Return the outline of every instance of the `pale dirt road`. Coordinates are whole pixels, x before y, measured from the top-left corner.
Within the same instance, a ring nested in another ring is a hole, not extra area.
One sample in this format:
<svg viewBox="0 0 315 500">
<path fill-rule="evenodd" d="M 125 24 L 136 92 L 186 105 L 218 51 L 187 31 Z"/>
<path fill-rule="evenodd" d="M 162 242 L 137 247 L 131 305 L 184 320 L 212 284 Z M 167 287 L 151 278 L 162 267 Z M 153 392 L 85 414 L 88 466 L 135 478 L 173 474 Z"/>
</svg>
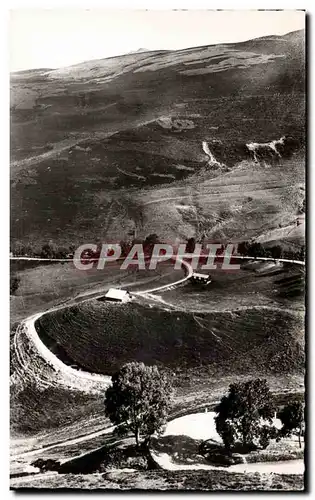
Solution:
<svg viewBox="0 0 315 500">
<path fill-rule="evenodd" d="M 36 321 L 45 314 L 69 307 L 76 304 L 86 302 L 92 298 L 96 299 L 104 296 L 104 294 L 108 287 L 107 285 L 105 290 L 100 290 L 98 294 L 85 292 L 85 293 L 45 311 L 34 314 L 23 321 L 19 326 L 14 337 L 14 347 L 18 363 L 23 367 L 27 368 L 27 362 L 24 358 L 24 336 L 26 336 L 28 341 L 34 346 L 40 357 L 44 359 L 47 365 L 52 367 L 55 373 L 60 374 L 65 385 L 71 387 L 90 390 L 102 390 L 111 383 L 111 377 L 92 373 L 75 369 L 70 366 L 65 364 L 47 348 L 38 335 L 35 326 Z M 85 441 L 107 433 L 113 430 L 107 428 L 81 437 L 63 442 L 62 445 L 70 445 Z M 180 280 L 154 289 L 159 290 L 180 284 L 188 280 L 192 273 L 191 266 L 182 260 L 182 263 L 186 270 L 186 276 Z M 19 458 L 49 450 L 61 444 L 57 443 L 44 448 L 33 450 L 19 454 L 13 455 L 13 458 Z M 136 284 L 133 282 L 124 284 L 124 287 L 132 286 Z M 153 279 L 136 282 L 137 285 L 142 282 L 144 283 Z M 137 292 L 142 296 L 147 292 Z"/>
<path fill-rule="evenodd" d="M 41 340 L 36 332 L 35 323 L 43 314 L 49 313 L 78 303 L 90 300 L 91 296 L 87 293 L 81 297 L 77 297 L 73 300 L 44 311 L 31 316 L 22 323 L 24 332 L 25 331 L 29 339 L 48 364 L 53 367 L 55 371 L 60 372 L 67 379 L 70 374 L 70 382 L 73 383 L 73 379 L 76 379 L 81 387 L 83 380 L 97 384 L 101 383 L 103 387 L 110 384 L 110 377 L 77 370 L 66 365 L 53 354 L 45 345 Z M 108 434 L 112 432 L 114 427 L 112 426 L 79 437 L 48 445 L 48 446 L 35 449 L 11 456 L 14 459 L 21 459 L 62 446 L 69 446 L 91 440 L 96 437 Z M 135 292 L 136 295 L 144 295 L 159 291 L 173 287 L 178 286 L 188 280 L 193 271 L 190 265 L 186 262 L 182 261 L 186 269 L 187 273 L 184 278 L 171 284 L 165 285 L 141 292 Z M 305 265 L 305 262 L 296 261 L 292 261 L 285 259 L 279 259 L 279 261 L 295 263 L 296 264 Z M 19 357 L 18 335 L 16 335 L 14 340 L 15 344 L 15 348 Z M 268 258 L 257 258 L 256 260 L 275 260 Z M 239 257 L 243 259 L 254 260 L 252 257 Z M 98 295 L 98 297 L 104 296 L 104 291 Z M 96 298 L 94 293 L 93 298 Z"/>
<path fill-rule="evenodd" d="M 14 346 L 18 362 L 22 368 L 28 365 L 24 360 L 24 345 L 26 336 L 28 342 L 35 346 L 36 350 L 49 366 L 53 368 L 55 372 L 61 374 L 66 386 L 73 387 L 84 388 L 83 382 L 88 382 L 86 389 L 91 390 L 93 385 L 95 390 L 103 388 L 109 385 L 111 378 L 104 375 L 95 374 L 80 370 L 75 369 L 70 366 L 65 364 L 47 348 L 38 335 L 35 326 L 36 321 L 44 315 L 88 301 L 92 298 L 95 299 L 103 297 L 109 286 L 96 294 L 95 292 L 91 293 L 87 292 L 72 299 L 64 302 L 45 311 L 34 314 L 23 321 L 17 329 L 14 338 Z M 180 280 L 170 284 L 157 287 L 152 290 L 160 290 L 176 286 L 188 280 L 192 273 L 191 266 L 185 262 L 181 261 L 186 269 L 186 276 Z M 141 284 L 141 282 L 136 282 L 125 283 L 123 288 Z M 139 295 L 143 295 L 147 292 L 138 292 Z M 142 280 L 143 284 L 144 283 L 152 279 Z"/>
</svg>

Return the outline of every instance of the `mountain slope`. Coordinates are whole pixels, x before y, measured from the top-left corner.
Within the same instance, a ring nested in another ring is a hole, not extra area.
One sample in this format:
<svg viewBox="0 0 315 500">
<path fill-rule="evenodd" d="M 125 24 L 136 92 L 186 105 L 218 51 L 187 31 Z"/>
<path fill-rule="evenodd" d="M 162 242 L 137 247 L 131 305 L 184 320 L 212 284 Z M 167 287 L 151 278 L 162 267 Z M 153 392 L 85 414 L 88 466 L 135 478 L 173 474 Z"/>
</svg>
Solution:
<svg viewBox="0 0 315 500">
<path fill-rule="evenodd" d="M 225 44 L 174 51 L 148 51 L 84 63 L 61 69 L 13 74 L 11 78 L 11 153 L 12 203 L 11 232 L 13 243 L 22 242 L 40 246 L 52 239 L 58 244 L 75 244 L 88 240 L 125 239 L 132 230 L 140 237 L 155 232 L 168 239 L 183 238 L 205 232 L 209 238 L 241 239 L 261 235 L 282 225 L 293 224 L 303 199 L 305 98 L 304 67 L 304 32 L 294 32 L 281 37 L 265 37 L 236 44 Z M 280 156 L 269 154 L 257 163 L 245 144 L 262 143 L 278 140 L 283 136 L 287 136 Z"/>
</svg>

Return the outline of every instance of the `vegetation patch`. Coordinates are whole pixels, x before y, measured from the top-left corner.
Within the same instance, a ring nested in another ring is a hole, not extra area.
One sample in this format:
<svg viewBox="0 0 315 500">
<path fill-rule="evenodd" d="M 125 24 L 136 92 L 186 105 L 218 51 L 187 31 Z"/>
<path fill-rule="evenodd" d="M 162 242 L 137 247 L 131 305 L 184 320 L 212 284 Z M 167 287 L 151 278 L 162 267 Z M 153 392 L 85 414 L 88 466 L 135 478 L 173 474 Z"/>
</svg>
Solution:
<svg viewBox="0 0 315 500">
<path fill-rule="evenodd" d="M 40 337 L 47 344 L 47 336 L 56 341 L 73 361 L 89 371 L 106 374 L 113 374 L 123 363 L 135 360 L 151 364 L 157 363 L 175 373 L 177 383 L 180 383 L 187 370 L 198 369 L 201 375 L 236 373 L 243 374 L 251 372 L 254 365 L 256 372 L 265 370 L 270 373 L 301 373 L 304 369 L 304 350 L 300 340 L 303 320 L 299 317 L 284 311 L 269 309 L 249 309 L 236 311 L 196 313 L 173 310 L 167 307 L 136 303 L 114 304 L 94 301 L 51 313 L 40 318 L 35 325 Z"/>
</svg>

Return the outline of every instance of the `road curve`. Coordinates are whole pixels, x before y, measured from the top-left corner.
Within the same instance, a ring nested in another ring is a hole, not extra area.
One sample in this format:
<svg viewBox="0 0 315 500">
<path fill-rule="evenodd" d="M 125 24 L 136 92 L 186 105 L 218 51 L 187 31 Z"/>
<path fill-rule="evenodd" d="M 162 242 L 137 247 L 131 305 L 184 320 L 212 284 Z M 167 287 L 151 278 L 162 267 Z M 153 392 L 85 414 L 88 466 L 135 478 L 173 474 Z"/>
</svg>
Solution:
<svg viewBox="0 0 315 500">
<path fill-rule="evenodd" d="M 35 326 L 35 322 L 45 314 L 68 307 L 75 304 L 89 300 L 91 297 L 98 298 L 103 296 L 104 292 L 96 296 L 94 293 L 84 295 L 78 300 L 66 301 L 48 310 L 33 315 L 25 319 L 18 327 L 14 339 L 14 345 L 18 362 L 23 365 L 19 345 L 19 336 L 26 335 L 28 339 L 36 349 L 39 354 L 45 361 L 49 365 L 58 373 L 61 373 L 65 384 L 73 387 L 76 381 L 83 390 L 85 382 L 85 388 L 89 390 L 93 388 L 100 390 L 104 390 L 104 386 L 109 386 L 111 379 L 109 376 L 94 374 L 89 372 L 77 370 L 65 364 L 47 348 L 38 335 Z M 15 455 L 16 458 L 30 456 L 41 451 L 46 451 L 62 444 L 73 444 L 85 441 L 97 436 L 111 432 L 113 426 L 108 428 L 57 444 L 52 444 L 47 447 L 34 450 Z M 182 265 L 186 268 L 186 273 L 185 277 L 172 283 L 144 291 L 140 292 L 133 292 L 133 295 L 143 295 L 164 290 L 181 285 L 185 282 L 192 276 L 193 270 L 191 265 L 187 261 L 181 260 Z M 246 260 L 255 260 L 285 262 L 306 266 L 303 261 L 257 257 L 237 256 L 234 257 Z M 68 259 L 46 259 L 24 258 L 26 260 L 70 260 Z"/>
<path fill-rule="evenodd" d="M 47 310 L 32 315 L 24 320 L 18 327 L 13 340 L 17 361 L 22 369 L 28 364 L 24 360 L 23 348 L 25 339 L 26 338 L 28 344 L 34 346 L 40 357 L 58 374 L 62 375 L 62 381 L 66 386 L 77 387 L 89 391 L 94 390 L 98 392 L 102 390 L 111 383 L 111 377 L 104 375 L 96 374 L 81 370 L 76 369 L 62 362 L 45 344 L 40 338 L 35 328 L 35 324 L 43 315 L 81 303 L 90 300 L 91 298 L 96 299 L 104 296 L 105 290 L 95 296 L 95 292 L 88 294 L 82 295 L 82 297 L 71 301 L 67 300 L 62 303 Z M 191 276 L 193 271 L 190 264 L 180 259 L 181 264 L 185 267 L 186 271 L 185 277 L 173 283 L 141 292 L 133 292 L 132 295 L 141 295 L 177 286 L 188 280 Z M 129 286 L 134 283 L 128 283 L 123 286 Z"/>
<path fill-rule="evenodd" d="M 176 259 L 185 267 L 187 272 L 184 278 L 170 284 L 160 286 L 155 288 L 140 292 L 135 292 L 132 294 L 137 295 L 145 295 L 151 293 L 169 289 L 174 288 L 182 284 L 190 279 L 193 273 L 193 269 L 191 265 L 187 262 L 182 259 Z"/>
<path fill-rule="evenodd" d="M 14 344 L 17 360 L 23 369 L 23 354 L 18 343 L 21 337 L 26 336 L 28 341 L 35 347 L 41 358 L 58 373 L 62 374 L 66 385 L 75 386 L 77 381 L 82 389 L 82 382 L 85 381 L 87 390 L 91 390 L 93 387 L 97 390 L 104 389 L 104 385 L 108 386 L 110 383 L 110 377 L 75 369 L 64 363 L 47 348 L 38 335 L 34 323 L 44 315 L 70 306 L 85 301 L 90 300 L 91 296 L 96 299 L 103 296 L 104 292 L 97 295 L 94 293 L 84 295 L 80 298 L 72 301 L 67 300 L 60 304 L 50 309 L 33 315 L 25 319 L 17 328 L 14 338 Z M 188 262 L 182 259 L 178 259 L 185 268 L 187 272 L 183 278 L 172 283 L 139 292 L 133 292 L 133 295 L 142 296 L 156 292 L 158 292 L 179 286 L 189 280 L 193 273 L 193 268 Z M 303 261 L 284 259 L 277 259 L 266 257 L 237 256 L 236 257 L 243 260 L 283 262 L 305 266 Z M 27 260 L 55 260 L 60 261 L 64 260 L 68 261 L 70 259 L 46 259 L 24 258 Z"/>
</svg>

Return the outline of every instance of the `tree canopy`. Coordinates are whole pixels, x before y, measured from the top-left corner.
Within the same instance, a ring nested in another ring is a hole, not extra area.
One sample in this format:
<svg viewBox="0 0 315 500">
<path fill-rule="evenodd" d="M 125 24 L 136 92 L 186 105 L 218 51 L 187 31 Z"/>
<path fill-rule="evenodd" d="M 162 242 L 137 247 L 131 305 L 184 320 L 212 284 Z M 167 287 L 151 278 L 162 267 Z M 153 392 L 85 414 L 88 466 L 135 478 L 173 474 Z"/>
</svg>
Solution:
<svg viewBox="0 0 315 500">
<path fill-rule="evenodd" d="M 290 436 L 293 434 L 297 434 L 299 441 L 299 445 L 301 448 L 301 436 L 303 431 L 304 415 L 304 408 L 302 402 L 298 401 L 293 401 L 286 406 L 280 410 L 278 416 L 282 423 L 281 432 L 282 436 Z"/>
<path fill-rule="evenodd" d="M 160 433 L 166 422 L 172 389 L 170 382 L 164 374 L 160 373 L 156 366 L 147 366 L 142 363 L 132 362 L 125 365 L 116 373 L 112 377 L 112 385 L 106 390 L 105 399 L 105 414 L 117 428 L 117 433 L 124 434 L 131 431 L 135 437 L 138 446 L 142 438 L 146 443 L 154 433 Z"/>
<path fill-rule="evenodd" d="M 263 447 L 267 446 L 275 431 L 272 425 L 274 413 L 273 399 L 266 380 L 257 378 L 259 379 L 251 380 L 241 383 L 235 383 L 230 385 L 228 395 L 224 396 L 216 409 L 217 415 L 215 418 L 217 433 L 221 436 L 225 446 L 229 451 L 234 445 L 241 444 L 244 448 L 257 446 L 259 444 Z"/>
</svg>

